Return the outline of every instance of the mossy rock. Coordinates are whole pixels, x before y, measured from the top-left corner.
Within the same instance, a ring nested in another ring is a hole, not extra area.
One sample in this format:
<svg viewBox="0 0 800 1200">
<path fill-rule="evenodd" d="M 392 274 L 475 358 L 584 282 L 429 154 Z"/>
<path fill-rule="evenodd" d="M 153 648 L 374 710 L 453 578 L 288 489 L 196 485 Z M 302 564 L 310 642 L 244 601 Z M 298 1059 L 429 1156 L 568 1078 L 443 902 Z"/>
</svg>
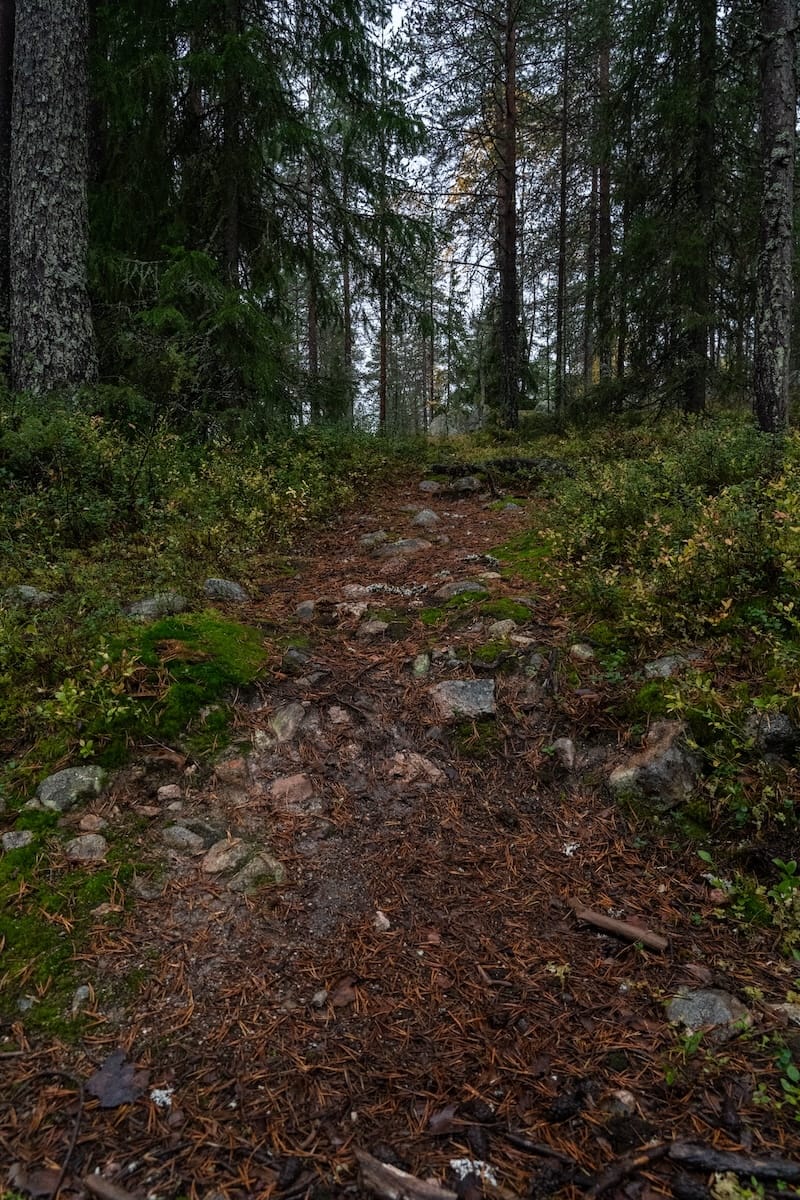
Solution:
<svg viewBox="0 0 800 1200">
<path fill-rule="evenodd" d="M 639 720 L 643 718 L 661 717 L 667 715 L 667 706 L 666 693 L 668 681 L 660 680 L 653 680 L 646 683 L 634 694 L 625 698 L 619 706 L 619 710 L 624 717 L 631 720 Z"/>
<path fill-rule="evenodd" d="M 476 721 L 462 721 L 452 730 L 452 742 L 454 750 L 462 757 L 478 761 L 482 761 L 496 755 L 500 749 L 501 739 L 495 720 L 484 719 Z"/>
<path fill-rule="evenodd" d="M 531 611 L 529 607 L 521 602 L 502 597 L 483 602 L 480 606 L 481 616 L 490 617 L 496 620 L 513 620 L 519 623 L 530 621 L 531 617 Z"/>
</svg>

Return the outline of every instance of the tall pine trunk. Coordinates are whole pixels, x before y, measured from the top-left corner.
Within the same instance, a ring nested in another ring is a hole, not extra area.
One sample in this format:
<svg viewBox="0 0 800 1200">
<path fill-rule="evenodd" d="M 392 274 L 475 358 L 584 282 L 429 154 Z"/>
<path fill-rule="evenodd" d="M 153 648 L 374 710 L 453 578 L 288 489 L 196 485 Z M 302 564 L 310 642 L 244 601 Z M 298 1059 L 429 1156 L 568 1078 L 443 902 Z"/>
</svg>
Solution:
<svg viewBox="0 0 800 1200">
<path fill-rule="evenodd" d="M 708 369 L 711 286 L 710 274 L 713 236 L 715 193 L 715 93 L 717 0 L 702 0 L 699 6 L 698 57 L 698 76 L 693 154 L 694 219 L 697 241 L 688 280 L 688 305 L 691 323 L 687 340 L 688 359 L 684 396 L 684 410 L 693 414 L 705 410 Z"/>
<path fill-rule="evenodd" d="M 0 0 L 0 330 L 5 331 L 9 330 L 10 306 L 10 167 L 13 55 L 15 9 L 14 0 Z"/>
<path fill-rule="evenodd" d="M 517 108 L 516 85 L 517 47 L 516 0 L 507 0 L 504 13 L 501 54 L 501 75 L 497 90 L 497 127 L 496 140 L 497 166 L 499 305 L 501 377 L 500 422 L 505 429 L 517 429 L 519 418 L 519 304 L 517 250 L 517 214 L 516 197 L 517 175 Z"/>
<path fill-rule="evenodd" d="M 556 304 L 556 406 L 558 419 L 562 421 L 566 418 L 566 308 L 567 272 L 568 133 L 570 70 L 570 12 L 568 2 L 564 8 L 564 43 L 562 65 L 561 126 L 559 206 L 558 273 Z"/>
<path fill-rule="evenodd" d="M 223 124 L 223 158 L 225 174 L 223 204 L 223 272 L 227 286 L 238 289 L 240 282 L 240 200 L 241 150 L 240 146 L 242 107 L 242 93 L 240 71 L 238 63 L 239 44 L 242 28 L 240 0 L 225 0 L 226 61 L 224 71 Z"/>
<path fill-rule="evenodd" d="M 14 388 L 42 394 L 62 386 L 92 381 L 97 373 L 87 282 L 87 71 L 88 17 L 86 0 L 18 0 L 16 15 L 11 165 L 11 296 L 12 380 Z"/>
<path fill-rule="evenodd" d="M 759 426 L 767 433 L 781 433 L 787 426 L 792 302 L 793 187 L 795 150 L 796 72 L 796 0 L 764 0 L 761 7 L 761 28 L 763 43 L 761 66 L 762 196 L 757 284 L 755 345 L 755 407 Z"/>
</svg>

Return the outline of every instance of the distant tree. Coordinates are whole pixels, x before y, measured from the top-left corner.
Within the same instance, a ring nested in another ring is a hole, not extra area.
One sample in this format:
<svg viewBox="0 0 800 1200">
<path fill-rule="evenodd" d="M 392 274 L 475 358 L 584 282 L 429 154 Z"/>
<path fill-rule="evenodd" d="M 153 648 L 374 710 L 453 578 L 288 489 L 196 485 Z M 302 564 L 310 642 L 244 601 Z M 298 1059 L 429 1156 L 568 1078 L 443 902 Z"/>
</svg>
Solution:
<svg viewBox="0 0 800 1200">
<path fill-rule="evenodd" d="M 794 0 L 764 0 L 761 7 L 761 32 L 762 36 L 761 83 L 762 191 L 756 313 L 755 351 L 755 408 L 760 429 L 776 435 L 787 427 L 792 303 L 793 198 L 797 88 L 796 69 L 797 4 Z"/>
<path fill-rule="evenodd" d="M 88 16 L 86 0 L 62 0 L 55 6 L 47 0 L 17 0 L 15 32 L 11 158 L 10 223 L 12 382 L 15 388 L 43 394 L 65 385 L 85 383 L 96 377 L 96 363 L 87 281 L 87 74 Z"/>
<path fill-rule="evenodd" d="M 10 312 L 10 170 L 13 51 L 15 10 L 14 0 L 0 0 L 0 330 L 8 332 Z"/>
</svg>

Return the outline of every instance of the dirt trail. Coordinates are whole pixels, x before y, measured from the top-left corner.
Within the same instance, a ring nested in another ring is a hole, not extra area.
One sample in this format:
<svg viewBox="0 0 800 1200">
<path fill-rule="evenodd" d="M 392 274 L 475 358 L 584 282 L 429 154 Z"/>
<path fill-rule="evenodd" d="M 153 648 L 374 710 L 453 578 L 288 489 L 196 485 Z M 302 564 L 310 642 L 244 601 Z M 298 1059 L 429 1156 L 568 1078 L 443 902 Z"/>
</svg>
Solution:
<svg viewBox="0 0 800 1200">
<path fill-rule="evenodd" d="M 82 1175 L 96 1171 L 139 1195 L 291 1198 L 360 1195 L 355 1148 L 452 1187 L 463 1159 L 482 1163 L 461 1195 L 576 1195 L 614 1157 L 654 1139 L 681 1137 L 722 1148 L 790 1155 L 798 1141 L 791 1117 L 753 1102 L 757 1083 L 774 1075 L 774 1057 L 754 1034 L 728 1042 L 710 1056 L 677 1037 L 664 1018 L 664 1000 L 683 986 L 708 985 L 780 1001 L 790 981 L 767 943 L 742 945 L 731 926 L 718 922 L 697 860 L 650 828 L 630 827 L 602 786 L 619 753 L 620 731 L 605 709 L 602 673 L 596 662 L 571 664 L 567 673 L 567 626 L 551 602 L 520 581 L 497 576 L 485 555 L 531 519 L 471 495 L 430 500 L 441 520 L 433 535 L 411 527 L 412 511 L 426 502 L 412 481 L 376 497 L 308 542 L 293 578 L 271 581 L 243 618 L 264 628 L 273 666 L 258 694 L 241 698 L 237 731 L 243 745 L 208 781 L 180 773 L 169 756 L 148 773 L 128 777 L 96 809 L 136 818 L 141 859 L 166 863 L 159 887 L 142 878 L 118 928 L 102 913 L 81 968 L 97 997 L 80 1047 L 42 1045 L 0 1067 L 10 1080 L 0 1114 L 0 1146 L 10 1162 L 59 1168 L 78 1129 L 62 1195 L 78 1194 Z M 163 829 L 179 819 L 267 849 L 284 865 L 285 879 L 246 896 L 229 891 L 225 875 L 204 872 L 200 855 L 164 849 Z M 491 599 L 524 597 L 528 617 L 517 621 L 515 658 L 494 665 L 464 654 L 491 641 L 479 601 L 425 624 L 419 616 L 443 582 L 482 578 Z M 118 1046 L 149 1078 L 137 1102 L 103 1110 L 88 1095 L 78 1112 L 74 1079 L 46 1074 L 52 1068 L 84 1080 Z M 495 679 L 496 719 L 465 725 L 443 720 L 428 689 L 444 679 Z M 567 903 L 571 898 L 666 934 L 669 951 L 652 953 L 579 925 Z M 377 559 L 359 538 L 382 527 L 397 536 L 450 539 L 402 558 Z M 643 1173 L 609 1191 L 634 1200 L 675 1186 L 674 1169 Z M 548 749 L 558 736 L 575 739 L 579 763 L 571 772 Z M 291 704 L 300 729 L 275 745 L 271 721 Z M 183 797 L 170 811 L 153 801 L 157 785 L 177 780 Z M 347 601 L 346 586 L 401 588 Z M 413 659 L 434 650 L 429 677 L 414 676 Z M 307 652 L 285 652 L 291 633 L 309 637 Z M 389 623 L 385 632 L 360 633 L 370 614 Z M 296 606 L 314 599 L 314 620 L 298 622 Z M 751 1001 L 756 1030 L 776 1023 Z M 703 1175 L 694 1177 L 695 1196 L 705 1195 Z"/>
</svg>

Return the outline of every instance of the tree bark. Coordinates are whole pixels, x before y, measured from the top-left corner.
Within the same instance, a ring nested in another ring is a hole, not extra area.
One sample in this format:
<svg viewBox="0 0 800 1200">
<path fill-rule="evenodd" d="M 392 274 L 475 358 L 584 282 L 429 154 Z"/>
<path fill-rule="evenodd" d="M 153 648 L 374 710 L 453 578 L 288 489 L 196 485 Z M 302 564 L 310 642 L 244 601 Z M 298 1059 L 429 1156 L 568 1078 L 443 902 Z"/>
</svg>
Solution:
<svg viewBox="0 0 800 1200">
<path fill-rule="evenodd" d="M 597 298 L 598 320 L 598 346 L 601 379 L 608 379 L 611 375 L 612 344 L 612 250 L 611 183 L 610 83 L 610 39 L 608 6 L 603 9 L 603 26 L 600 39 L 598 77 L 600 132 L 600 148 L 598 168 L 598 281 Z"/>
<path fill-rule="evenodd" d="M 13 51 L 15 12 L 14 0 L 0 0 L 0 330 L 7 331 L 9 327 L 10 313 L 10 164 L 13 62 Z"/>
<path fill-rule="evenodd" d="M 227 285 L 232 288 L 240 287 L 240 203 L 239 182 L 241 173 L 240 150 L 242 107 L 241 76 L 237 61 L 238 41 L 242 31 L 241 0 L 225 0 L 226 61 L 224 73 L 223 160 L 225 167 L 223 229 L 223 273 Z"/>
<path fill-rule="evenodd" d="M 702 0 L 699 6 L 698 75 L 693 154 L 694 221 L 697 233 L 697 242 L 688 281 L 689 287 L 688 305 L 691 324 L 687 338 L 688 359 L 683 408 L 692 414 L 705 410 L 709 359 L 710 289 L 711 250 L 713 234 L 715 190 L 715 93 L 717 0 Z"/>
<path fill-rule="evenodd" d="M 516 195 L 517 173 L 517 108 L 516 85 L 517 47 L 516 0 L 506 0 L 502 33 L 501 78 L 498 88 L 497 137 L 498 264 L 499 270 L 501 388 L 500 422 L 507 429 L 517 429 L 519 419 L 519 303 L 517 257 L 517 216 Z"/>
<path fill-rule="evenodd" d="M 558 274 L 556 305 L 556 407 L 558 419 L 562 422 L 566 416 L 566 297 L 567 271 L 567 230 L 568 132 L 570 65 L 570 11 L 568 1 L 564 6 L 564 39 L 562 65 L 562 85 L 559 207 Z"/>
<path fill-rule="evenodd" d="M 55 6 L 48 0 L 19 0 L 16 13 L 11 168 L 11 290 L 12 380 L 14 388 L 43 394 L 62 386 L 92 381 L 97 371 L 87 284 L 87 71 L 88 17 L 86 0 L 62 0 Z"/>
<path fill-rule="evenodd" d="M 796 0 L 763 0 L 761 7 L 761 28 L 763 43 L 761 62 L 762 197 L 760 227 L 760 248 L 757 276 L 755 367 L 755 409 L 760 429 L 777 435 L 787 427 L 792 300 L 792 255 L 796 96 Z"/>
</svg>

